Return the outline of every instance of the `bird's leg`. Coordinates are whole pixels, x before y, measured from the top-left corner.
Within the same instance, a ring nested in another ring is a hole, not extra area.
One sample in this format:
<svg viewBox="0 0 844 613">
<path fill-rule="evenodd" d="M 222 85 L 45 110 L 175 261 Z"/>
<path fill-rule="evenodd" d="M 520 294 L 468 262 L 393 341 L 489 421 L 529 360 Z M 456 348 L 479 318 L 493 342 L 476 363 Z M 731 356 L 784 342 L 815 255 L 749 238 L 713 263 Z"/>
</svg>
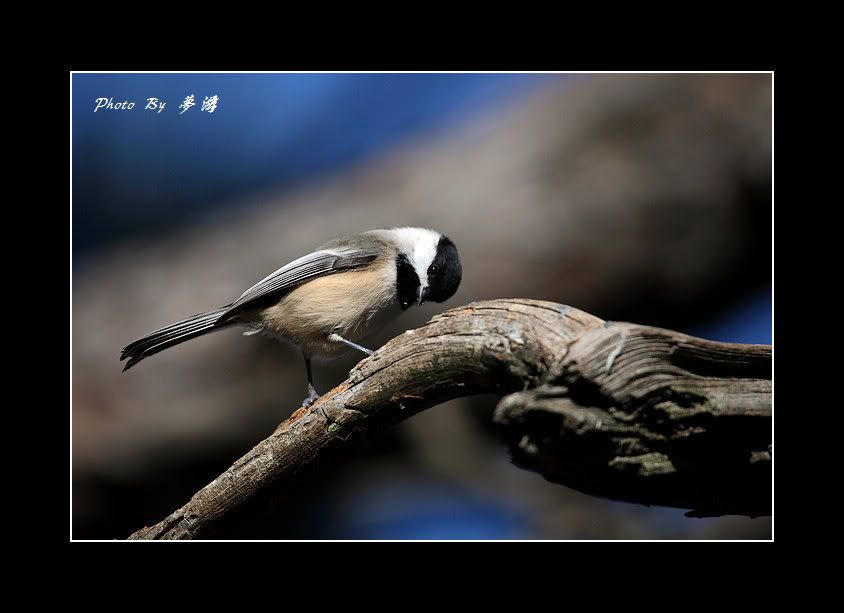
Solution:
<svg viewBox="0 0 844 613">
<path fill-rule="evenodd" d="M 312 371 L 310 358 L 307 354 L 303 352 L 303 355 L 305 362 L 308 384 L 307 390 L 308 394 L 301 405 L 305 408 L 308 408 L 320 397 L 313 385 Z"/>
<path fill-rule="evenodd" d="M 364 347 L 345 338 L 336 333 L 332 333 L 328 335 L 328 340 L 335 342 L 339 342 L 364 353 L 367 355 L 372 355 L 373 351 Z"/>
</svg>

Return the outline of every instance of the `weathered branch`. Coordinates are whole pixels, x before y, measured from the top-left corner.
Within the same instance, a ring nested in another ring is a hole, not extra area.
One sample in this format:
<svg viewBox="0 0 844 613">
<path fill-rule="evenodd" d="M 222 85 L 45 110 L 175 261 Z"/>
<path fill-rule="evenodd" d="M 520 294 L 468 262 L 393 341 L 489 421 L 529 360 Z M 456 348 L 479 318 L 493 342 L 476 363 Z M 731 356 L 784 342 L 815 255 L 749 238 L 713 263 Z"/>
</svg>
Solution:
<svg viewBox="0 0 844 613">
<path fill-rule="evenodd" d="M 636 502 L 689 508 L 697 515 L 743 514 L 753 516 L 771 513 L 771 350 L 769 346 L 715 343 L 656 328 L 608 322 L 569 306 L 531 300 L 497 300 L 469 304 L 434 317 L 427 325 L 394 338 L 351 371 L 348 379 L 307 409 L 299 409 L 269 436 L 162 522 L 134 533 L 131 539 L 179 539 L 224 536 L 233 530 L 241 513 L 271 498 L 279 498 L 296 475 L 322 458 L 438 403 L 479 392 L 505 395 L 494 414 L 517 464 L 540 472 L 549 479 L 595 495 Z"/>
</svg>

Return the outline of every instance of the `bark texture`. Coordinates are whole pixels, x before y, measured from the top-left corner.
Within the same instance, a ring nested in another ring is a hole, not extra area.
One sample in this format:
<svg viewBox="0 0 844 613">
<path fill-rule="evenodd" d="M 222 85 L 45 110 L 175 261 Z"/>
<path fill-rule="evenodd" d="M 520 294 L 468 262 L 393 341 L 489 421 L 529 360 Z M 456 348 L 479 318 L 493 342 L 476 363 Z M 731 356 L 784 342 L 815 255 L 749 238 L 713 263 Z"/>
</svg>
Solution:
<svg viewBox="0 0 844 613">
<path fill-rule="evenodd" d="M 533 300 L 494 300 L 474 303 L 441 313 L 422 327 L 397 336 L 350 371 L 349 378 L 309 408 L 297 410 L 270 435 L 163 521 L 135 532 L 130 539 L 182 539 L 224 537 L 232 533 L 244 513 L 273 499 L 277 502 L 299 474 L 317 462 L 427 408 L 450 399 L 480 393 L 504 395 L 494 416 L 517 464 L 543 474 L 546 478 L 594 495 L 643 503 L 689 508 L 694 515 L 744 514 L 753 516 L 771 513 L 771 347 L 710 342 L 663 329 L 606 321 L 569 306 Z"/>
</svg>

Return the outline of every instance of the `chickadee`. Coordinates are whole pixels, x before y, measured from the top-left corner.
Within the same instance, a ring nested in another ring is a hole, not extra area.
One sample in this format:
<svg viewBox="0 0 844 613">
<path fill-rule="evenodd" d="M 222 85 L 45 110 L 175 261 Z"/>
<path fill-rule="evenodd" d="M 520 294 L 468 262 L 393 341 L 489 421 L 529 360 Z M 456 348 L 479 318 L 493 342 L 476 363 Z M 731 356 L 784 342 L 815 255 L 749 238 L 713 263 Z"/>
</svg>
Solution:
<svg viewBox="0 0 844 613">
<path fill-rule="evenodd" d="M 243 335 L 265 334 L 291 342 L 300 348 L 304 357 L 308 382 L 307 395 L 303 406 L 311 405 L 319 396 L 312 383 L 311 356 L 335 354 L 350 347 L 368 355 L 373 352 L 357 342 L 395 317 L 415 303 L 420 306 L 425 301 L 443 302 L 454 295 L 461 281 L 462 267 L 455 245 L 448 237 L 429 229 L 404 227 L 368 231 L 359 235 L 332 240 L 311 253 L 284 266 L 249 288 L 233 303 L 214 310 L 198 314 L 153 332 L 127 345 L 121 352 L 120 360 L 128 359 L 124 371 L 147 357 L 191 339 L 235 325 L 248 326 Z"/>
</svg>

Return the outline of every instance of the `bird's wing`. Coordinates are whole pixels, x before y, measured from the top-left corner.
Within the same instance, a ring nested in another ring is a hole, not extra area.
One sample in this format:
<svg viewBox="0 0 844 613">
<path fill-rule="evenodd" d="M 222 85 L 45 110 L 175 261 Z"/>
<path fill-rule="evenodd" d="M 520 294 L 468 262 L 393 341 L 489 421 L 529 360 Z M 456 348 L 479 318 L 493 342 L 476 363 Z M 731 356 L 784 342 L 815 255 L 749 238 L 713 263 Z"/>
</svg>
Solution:
<svg viewBox="0 0 844 613">
<path fill-rule="evenodd" d="M 312 279 L 346 270 L 366 266 L 378 256 L 376 250 L 349 249 L 334 249 L 317 251 L 293 261 L 269 275 L 245 291 L 223 314 L 217 322 L 219 324 L 246 310 L 268 306 L 279 300 L 285 293 L 294 287 Z"/>
</svg>

